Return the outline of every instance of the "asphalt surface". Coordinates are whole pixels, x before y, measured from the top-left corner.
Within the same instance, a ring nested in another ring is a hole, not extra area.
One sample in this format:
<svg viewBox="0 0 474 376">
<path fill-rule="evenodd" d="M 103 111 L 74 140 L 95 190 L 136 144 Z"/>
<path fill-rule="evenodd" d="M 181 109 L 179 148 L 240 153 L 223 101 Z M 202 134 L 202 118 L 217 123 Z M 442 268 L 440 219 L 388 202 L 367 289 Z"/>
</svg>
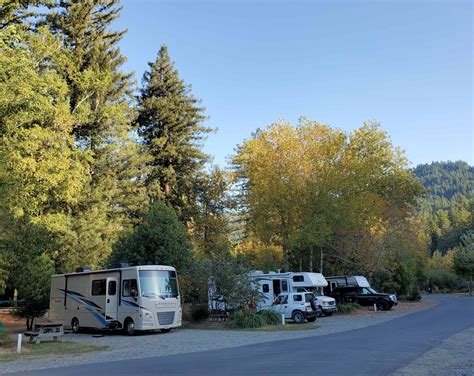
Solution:
<svg viewBox="0 0 474 376">
<path fill-rule="evenodd" d="M 85 375 L 89 376 L 96 375 L 230 375 L 283 374 L 298 375 L 302 374 L 343 375 L 384 375 L 389 374 L 419 357 L 427 351 L 440 344 L 442 340 L 474 325 L 474 298 L 455 296 L 439 296 L 440 304 L 436 307 L 370 327 L 330 335 L 263 343 L 219 350 L 132 360 L 124 360 L 110 359 L 110 362 L 58 368 L 53 368 L 21 373 L 23 375 Z"/>
</svg>

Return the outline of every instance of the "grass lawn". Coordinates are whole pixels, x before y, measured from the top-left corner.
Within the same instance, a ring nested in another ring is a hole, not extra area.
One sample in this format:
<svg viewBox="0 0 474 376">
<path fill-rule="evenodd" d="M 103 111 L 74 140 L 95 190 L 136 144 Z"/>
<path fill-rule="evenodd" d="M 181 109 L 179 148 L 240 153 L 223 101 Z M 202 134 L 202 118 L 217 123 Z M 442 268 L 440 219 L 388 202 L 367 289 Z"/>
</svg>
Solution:
<svg viewBox="0 0 474 376">
<path fill-rule="evenodd" d="M 185 326 L 186 329 L 209 330 L 216 330 L 239 331 L 261 331 L 265 332 L 270 331 L 288 331 L 307 330 L 311 330 L 318 329 L 319 326 L 307 323 L 303 324 L 298 324 L 288 323 L 285 325 L 269 325 L 257 328 L 235 329 L 230 329 L 227 327 L 225 322 L 203 322 L 199 323 L 191 323 Z"/>
<path fill-rule="evenodd" d="M 104 351 L 109 349 L 109 346 L 99 346 L 73 342 L 63 341 L 65 342 L 45 342 L 38 344 L 25 344 L 20 354 L 15 352 L 16 348 L 17 347 L 11 346 L 8 352 L 1 352 L 2 348 L 0 348 L 0 362 L 6 362 L 25 359 L 29 359 L 47 357 L 61 355 L 78 355 L 93 351 Z"/>
</svg>

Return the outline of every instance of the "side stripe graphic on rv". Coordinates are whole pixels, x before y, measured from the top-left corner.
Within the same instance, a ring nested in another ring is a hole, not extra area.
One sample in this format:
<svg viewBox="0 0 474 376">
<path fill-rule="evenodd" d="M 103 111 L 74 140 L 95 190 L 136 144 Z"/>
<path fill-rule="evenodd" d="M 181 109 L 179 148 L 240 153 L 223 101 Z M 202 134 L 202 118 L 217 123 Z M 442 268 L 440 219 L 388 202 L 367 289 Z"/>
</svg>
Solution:
<svg viewBox="0 0 474 376">
<path fill-rule="evenodd" d="M 136 303 L 123 299 L 122 298 L 122 303 L 126 303 L 124 304 L 132 307 L 140 308 L 144 308 L 140 306 Z"/>
<path fill-rule="evenodd" d="M 93 302 L 84 298 L 83 295 L 73 291 L 61 289 L 58 289 L 67 295 L 66 296 L 79 304 L 83 305 L 86 310 L 90 313 L 103 325 L 107 325 L 107 320 L 103 317 L 105 313 L 97 312 L 97 309 L 103 312 L 103 309 L 99 306 Z"/>
</svg>

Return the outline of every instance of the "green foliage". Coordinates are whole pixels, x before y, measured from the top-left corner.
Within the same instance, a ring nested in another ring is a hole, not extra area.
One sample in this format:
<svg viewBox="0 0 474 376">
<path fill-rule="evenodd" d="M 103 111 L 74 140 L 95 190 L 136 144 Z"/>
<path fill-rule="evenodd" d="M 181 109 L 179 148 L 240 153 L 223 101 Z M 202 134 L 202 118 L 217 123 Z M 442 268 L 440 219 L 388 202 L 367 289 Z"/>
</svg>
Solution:
<svg viewBox="0 0 474 376">
<path fill-rule="evenodd" d="M 337 306 L 337 311 L 342 314 L 343 314 L 351 313 L 361 308 L 361 306 L 357 303 L 339 303 Z"/>
<path fill-rule="evenodd" d="M 209 316 L 209 313 L 207 305 L 202 304 L 200 305 L 196 305 L 191 308 L 191 317 L 193 321 L 194 322 L 206 321 Z"/>
<path fill-rule="evenodd" d="M 14 275 L 14 282 L 19 292 L 19 297 L 20 301 L 15 312 L 18 315 L 27 319 L 27 329 L 30 330 L 34 319 L 43 315 L 49 306 L 49 297 L 51 276 L 54 272 L 54 266 L 50 260 L 46 255 L 43 254 L 27 260 L 26 258 L 20 270 L 19 268 Z"/>
<path fill-rule="evenodd" d="M 225 301 L 227 309 L 238 309 L 258 300 L 259 298 L 258 287 L 248 275 L 249 269 L 247 265 L 240 258 L 229 255 L 218 259 L 206 260 L 207 270 L 204 274 L 212 278 L 213 294 L 212 298 Z"/>
<path fill-rule="evenodd" d="M 330 262 L 341 272 L 362 271 L 371 273 L 383 268 L 381 253 L 385 242 L 391 240 L 393 236 L 385 236 L 391 228 L 409 216 L 416 197 L 421 191 L 421 185 L 416 181 L 407 168 L 407 162 L 399 149 L 393 147 L 387 134 L 381 130 L 377 123 L 367 123 L 350 134 L 303 118 L 296 127 L 282 121 L 257 132 L 252 139 L 246 141 L 238 149 L 233 161 L 241 193 L 241 207 L 247 219 L 247 230 L 263 242 L 282 246 L 285 257 L 285 268 L 303 268 L 303 264 L 313 266 L 314 250 L 325 249 Z"/>
<path fill-rule="evenodd" d="M 468 286 L 469 294 L 472 295 L 473 288 L 474 270 L 474 232 L 468 232 L 461 237 L 461 245 L 456 248 L 454 255 L 454 269 L 457 274 L 465 279 Z"/>
<path fill-rule="evenodd" d="M 264 326 L 265 324 L 264 318 L 248 308 L 237 310 L 231 313 L 228 320 L 227 325 L 230 329 L 237 329 L 258 328 Z"/>
<path fill-rule="evenodd" d="M 145 146 L 152 159 L 149 163 L 150 170 L 146 177 L 148 192 L 152 199 L 163 198 L 177 210 L 182 218 L 188 218 L 186 211 L 192 203 L 192 192 L 198 175 L 207 159 L 206 155 L 201 151 L 201 144 L 209 130 L 202 124 L 205 118 L 203 114 L 204 109 L 198 106 L 199 101 L 190 94 L 190 89 L 180 78 L 178 72 L 169 56 L 167 47 L 163 44 L 154 63 L 149 63 L 150 70 L 145 73 L 143 79 L 143 86 L 138 99 L 139 103 L 138 130 Z"/>
<path fill-rule="evenodd" d="M 429 268 L 427 271 L 427 277 L 431 284 L 434 292 L 446 292 L 450 291 L 451 292 L 458 288 L 459 282 L 459 278 L 453 271 L 442 269 Z"/>
<path fill-rule="evenodd" d="M 146 215 L 142 224 L 138 225 L 130 232 L 123 235 L 115 246 L 112 256 L 111 262 L 129 262 L 135 265 L 143 265 L 158 264 L 175 266 L 180 273 L 188 269 L 191 262 L 192 254 L 191 244 L 184 226 L 179 220 L 173 208 L 162 201 L 157 201 Z"/>
<path fill-rule="evenodd" d="M 8 346 L 13 342 L 6 331 L 4 327 L 2 322 L 0 320 L 0 350 L 1 348 L 5 348 Z"/>
<path fill-rule="evenodd" d="M 229 319 L 227 325 L 230 329 L 244 329 L 259 328 L 268 325 L 281 325 L 281 316 L 277 313 L 266 311 L 262 311 L 257 313 L 247 308 L 243 308 L 235 311 L 230 314 Z"/>
<path fill-rule="evenodd" d="M 282 315 L 275 312 L 264 310 L 263 310 L 258 313 L 259 316 L 261 316 L 265 323 L 265 325 L 281 325 L 282 321 L 281 316 Z"/>
<path fill-rule="evenodd" d="M 199 255 L 206 257 L 218 258 L 224 255 L 229 254 L 231 246 L 229 239 L 230 229 L 229 227 L 228 212 L 232 205 L 232 201 L 229 194 L 231 182 L 229 174 L 218 167 L 214 167 L 211 171 L 202 173 L 195 184 L 194 191 L 195 203 L 193 213 L 193 218 L 191 232 L 193 236 L 195 247 Z"/>
<path fill-rule="evenodd" d="M 438 250 L 444 253 L 458 245 L 461 234 L 474 227 L 474 168 L 465 162 L 459 161 L 457 162 L 435 162 L 418 166 L 414 169 L 414 173 L 420 181 L 426 188 L 426 193 L 419 203 L 422 214 L 428 218 L 430 226 L 430 233 L 432 241 L 431 248 L 432 252 Z"/>
</svg>

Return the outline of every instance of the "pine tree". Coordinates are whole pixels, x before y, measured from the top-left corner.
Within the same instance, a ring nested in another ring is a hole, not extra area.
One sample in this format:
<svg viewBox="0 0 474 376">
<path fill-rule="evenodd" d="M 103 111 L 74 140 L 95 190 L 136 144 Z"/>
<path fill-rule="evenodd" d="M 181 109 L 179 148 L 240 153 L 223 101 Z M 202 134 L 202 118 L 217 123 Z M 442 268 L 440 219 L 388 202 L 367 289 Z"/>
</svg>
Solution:
<svg viewBox="0 0 474 376">
<path fill-rule="evenodd" d="M 59 36 L 70 53 L 61 63 L 59 69 L 68 84 L 71 112 L 75 115 L 72 133 L 76 143 L 89 157 L 89 167 L 91 178 L 78 205 L 73 209 L 74 223 L 74 230 L 66 240 L 62 251 L 69 255 L 69 264 L 62 267 L 69 270 L 82 261 L 94 266 L 98 266 L 106 260 L 121 230 L 137 223 L 147 208 L 147 199 L 143 182 L 147 157 L 142 148 L 131 135 L 135 113 L 131 107 L 132 75 L 122 72 L 121 67 L 126 59 L 120 52 L 118 44 L 126 31 L 112 31 L 110 25 L 119 15 L 120 11 L 119 0 L 62 0 L 41 22 L 49 25 L 54 33 Z"/>
<path fill-rule="evenodd" d="M 193 186 L 207 158 L 201 149 L 202 143 L 210 129 L 202 125 L 205 118 L 203 113 L 204 109 L 199 106 L 199 101 L 191 95 L 190 89 L 179 76 L 178 72 L 170 58 L 167 46 L 163 44 L 154 63 L 149 63 L 149 70 L 143 76 L 143 86 L 139 99 L 139 114 L 138 118 L 139 134 L 152 159 L 149 164 L 150 169 L 146 182 L 151 200 L 163 198 L 173 206 L 183 219 L 189 216 L 189 209 L 193 201 L 192 196 Z"/>
<path fill-rule="evenodd" d="M 12 25 L 24 25 L 28 24 L 27 19 L 37 16 L 37 12 L 35 8 L 43 6 L 51 6 L 54 0 L 0 0 L 0 30 Z"/>
</svg>

